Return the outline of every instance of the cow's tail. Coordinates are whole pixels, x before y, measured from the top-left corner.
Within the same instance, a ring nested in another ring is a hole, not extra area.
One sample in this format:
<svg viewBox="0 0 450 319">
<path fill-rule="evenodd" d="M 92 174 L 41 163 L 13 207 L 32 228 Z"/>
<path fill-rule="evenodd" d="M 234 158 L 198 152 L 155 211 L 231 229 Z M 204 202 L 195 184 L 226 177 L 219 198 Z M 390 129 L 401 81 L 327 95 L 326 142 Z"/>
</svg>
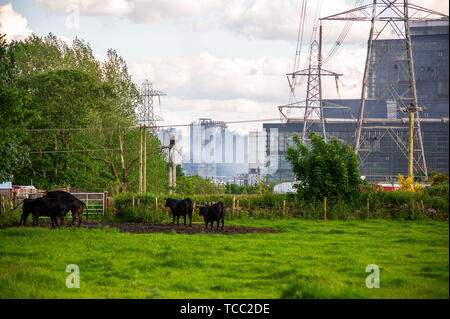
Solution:
<svg viewBox="0 0 450 319">
<path fill-rule="evenodd" d="M 25 199 L 23 199 L 18 205 L 9 211 L 10 212 L 16 209 L 22 204 Z"/>
<path fill-rule="evenodd" d="M 187 198 L 189 205 L 188 209 L 188 213 L 191 217 L 193 213 L 193 203 L 191 199 L 189 198 Z"/>
<path fill-rule="evenodd" d="M 225 213 L 223 201 L 222 203 L 221 201 L 219 202 L 221 211 L 221 216 L 223 216 L 224 218 Z"/>
</svg>

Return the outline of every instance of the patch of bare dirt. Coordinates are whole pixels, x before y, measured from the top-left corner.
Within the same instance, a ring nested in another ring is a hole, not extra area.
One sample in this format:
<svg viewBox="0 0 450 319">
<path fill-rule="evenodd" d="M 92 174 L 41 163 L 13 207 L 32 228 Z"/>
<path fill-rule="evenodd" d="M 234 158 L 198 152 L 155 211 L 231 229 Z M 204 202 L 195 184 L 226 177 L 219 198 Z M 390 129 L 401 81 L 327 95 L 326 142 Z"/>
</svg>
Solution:
<svg viewBox="0 0 450 319">
<path fill-rule="evenodd" d="M 264 228 L 241 226 L 229 226 L 225 225 L 223 231 L 220 227 L 217 231 L 215 224 L 212 231 L 209 224 L 207 231 L 204 224 L 192 224 L 192 226 L 186 225 L 185 227 L 181 222 L 179 225 L 165 224 L 128 223 L 126 222 L 109 222 L 90 220 L 83 220 L 81 227 L 84 228 L 96 228 L 98 227 L 103 228 L 107 226 L 110 228 L 115 228 L 121 232 L 134 233 L 170 233 L 174 231 L 178 234 L 223 234 L 227 235 L 236 234 L 261 233 L 279 233 L 280 231 L 268 228 Z M 50 228 L 50 221 L 39 221 L 39 227 L 45 227 Z M 69 226 L 71 221 L 66 221 L 64 227 L 77 227 L 77 223 L 72 226 Z M 0 228 L 13 227 L 18 227 L 16 226 L 9 226 L 1 225 Z M 32 227 L 29 222 L 26 227 Z"/>
</svg>

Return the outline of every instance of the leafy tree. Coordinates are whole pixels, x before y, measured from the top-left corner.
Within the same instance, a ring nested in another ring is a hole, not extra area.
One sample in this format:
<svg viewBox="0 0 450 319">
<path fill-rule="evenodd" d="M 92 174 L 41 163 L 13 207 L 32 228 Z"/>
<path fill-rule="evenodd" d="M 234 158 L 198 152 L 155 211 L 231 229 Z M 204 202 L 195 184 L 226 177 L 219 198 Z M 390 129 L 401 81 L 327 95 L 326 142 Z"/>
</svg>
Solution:
<svg viewBox="0 0 450 319">
<path fill-rule="evenodd" d="M 4 34 L 0 34 L 0 122 L 2 127 L 0 131 L 0 183 L 10 178 L 19 170 L 29 164 L 29 159 L 28 148 L 20 145 L 25 135 L 24 131 L 20 130 L 31 118 L 32 114 L 24 110 L 23 105 L 28 101 L 28 95 L 26 91 L 16 88 L 14 84 L 14 74 L 13 72 L 15 63 L 14 58 L 7 44 Z"/>
<path fill-rule="evenodd" d="M 308 149 L 301 141 L 297 134 L 294 135 L 294 141 L 295 147 L 289 147 L 286 155 L 286 159 L 291 165 L 296 178 L 299 183 L 293 186 L 297 189 L 297 194 L 303 198 L 319 199 L 326 196 L 331 199 L 342 200 L 350 202 L 359 197 L 362 181 L 359 174 L 359 169 L 356 155 L 347 144 L 340 145 L 336 139 L 332 138 L 330 142 L 326 143 L 321 137 L 310 131 L 309 136 L 311 143 L 311 149 Z"/>
<path fill-rule="evenodd" d="M 30 156 L 32 164 L 15 175 L 15 182 L 28 182 L 31 176 L 38 188 L 51 188 L 57 186 L 74 186 L 91 190 L 106 190 L 113 192 L 132 190 L 136 192 L 138 187 L 139 139 L 139 130 L 135 110 L 140 101 L 139 93 L 129 74 L 125 61 L 112 49 L 108 50 L 106 61 L 97 61 L 89 45 L 76 38 L 70 46 L 50 33 L 47 37 L 31 36 L 23 41 L 12 42 L 9 46 L 9 52 L 16 62 L 11 72 L 19 88 L 28 92 L 30 98 L 22 109 L 33 112 L 39 116 L 29 124 L 23 118 L 18 120 L 14 126 L 30 129 L 45 129 L 37 131 L 27 131 L 27 137 L 22 143 L 34 151 Z M 149 132 L 147 139 L 147 190 L 153 192 L 161 192 L 167 189 L 166 153 L 160 152 L 159 142 L 155 134 Z M 78 130 L 73 128 L 88 128 Z"/>
</svg>

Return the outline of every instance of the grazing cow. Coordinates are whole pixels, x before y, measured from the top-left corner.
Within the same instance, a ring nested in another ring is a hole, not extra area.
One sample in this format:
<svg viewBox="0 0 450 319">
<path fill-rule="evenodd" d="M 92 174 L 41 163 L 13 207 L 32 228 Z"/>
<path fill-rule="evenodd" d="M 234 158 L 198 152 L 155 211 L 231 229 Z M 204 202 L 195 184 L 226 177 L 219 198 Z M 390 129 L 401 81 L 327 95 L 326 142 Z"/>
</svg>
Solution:
<svg viewBox="0 0 450 319">
<path fill-rule="evenodd" d="M 48 191 L 45 196 L 56 199 L 60 202 L 64 202 L 68 207 L 68 208 L 72 213 L 73 218 L 72 219 L 71 225 L 75 222 L 75 218 L 78 217 L 78 226 L 80 227 L 81 225 L 83 212 L 86 207 L 85 203 L 80 200 L 71 194 L 67 192 L 63 191 Z"/>
<path fill-rule="evenodd" d="M 38 226 L 38 222 L 39 216 L 49 216 L 51 219 L 51 226 L 58 226 L 57 217 L 59 217 L 61 221 L 61 225 L 65 224 L 64 223 L 64 217 L 68 210 L 68 206 L 65 202 L 61 202 L 53 198 L 43 197 L 42 198 L 30 199 L 25 199 L 23 202 L 23 212 L 21 217 L 20 224 L 25 225 L 27 217 L 31 213 L 33 217 L 33 226 Z"/>
<path fill-rule="evenodd" d="M 209 221 L 210 223 L 211 221 L 211 231 L 213 227 L 213 224 L 216 220 L 217 224 L 217 229 L 219 229 L 219 223 L 221 220 L 222 224 L 222 231 L 224 228 L 224 224 L 225 212 L 223 203 L 220 201 L 212 205 L 208 206 L 200 206 L 199 209 L 199 215 L 204 217 L 205 223 L 205 229 L 207 229 Z"/>
<path fill-rule="evenodd" d="M 178 200 L 170 198 L 166 198 L 165 201 L 165 207 L 170 207 L 171 212 L 173 217 L 173 224 L 175 224 L 175 217 L 177 217 L 177 226 L 179 223 L 179 217 L 182 216 L 184 217 L 184 225 L 186 225 L 186 215 L 190 216 L 189 217 L 189 226 L 191 226 L 192 217 L 193 209 L 193 204 L 191 200 L 192 199 L 186 198 L 187 199 Z"/>
</svg>

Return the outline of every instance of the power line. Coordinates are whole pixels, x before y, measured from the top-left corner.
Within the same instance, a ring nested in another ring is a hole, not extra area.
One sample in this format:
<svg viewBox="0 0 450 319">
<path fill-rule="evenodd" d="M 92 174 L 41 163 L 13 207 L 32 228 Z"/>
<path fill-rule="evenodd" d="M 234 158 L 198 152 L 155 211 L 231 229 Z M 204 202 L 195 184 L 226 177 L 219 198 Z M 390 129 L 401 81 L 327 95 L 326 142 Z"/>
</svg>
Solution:
<svg viewBox="0 0 450 319">
<path fill-rule="evenodd" d="M 31 132 L 52 131 L 72 131 L 95 130 L 105 130 L 128 129 L 135 129 L 141 126 L 130 126 L 128 127 L 99 127 L 77 128 L 59 128 L 37 129 L 25 129 L 26 132 Z M 275 119 L 259 119 L 251 120 L 229 121 L 224 121 L 224 123 L 228 125 L 233 124 L 240 124 L 249 123 L 264 122 L 281 121 L 277 118 Z M 160 125 L 146 126 L 148 128 L 155 129 L 162 128 L 185 127 L 191 126 L 196 123 L 188 123 L 186 124 Z"/>
</svg>

